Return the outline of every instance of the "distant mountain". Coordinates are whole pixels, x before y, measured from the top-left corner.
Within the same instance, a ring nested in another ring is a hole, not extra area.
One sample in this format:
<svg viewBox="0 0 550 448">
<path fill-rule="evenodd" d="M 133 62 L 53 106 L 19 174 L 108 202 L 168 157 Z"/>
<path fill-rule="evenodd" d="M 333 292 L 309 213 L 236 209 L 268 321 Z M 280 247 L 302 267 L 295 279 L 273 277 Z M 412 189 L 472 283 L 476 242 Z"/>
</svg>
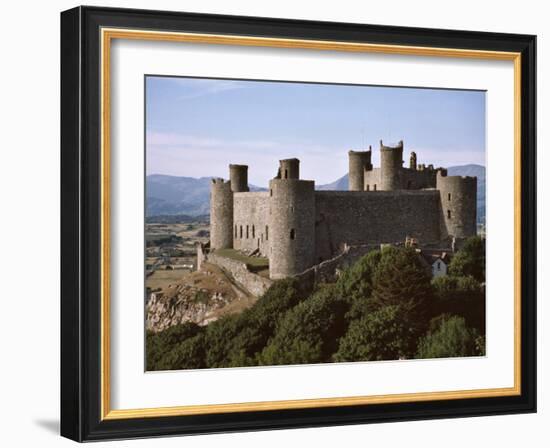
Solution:
<svg viewBox="0 0 550 448">
<path fill-rule="evenodd" d="M 477 187 L 477 210 L 478 222 L 485 222 L 485 193 L 486 189 L 485 178 L 485 167 L 480 165 L 472 164 L 467 165 L 448 167 L 448 175 L 471 176 L 476 176 L 478 180 Z M 348 174 L 346 174 L 333 182 L 328 184 L 315 186 L 317 190 L 348 191 Z"/>
<path fill-rule="evenodd" d="M 345 175 L 333 182 L 328 184 L 320 185 L 316 185 L 316 190 L 320 190 L 341 191 L 347 191 L 348 189 L 348 174 L 345 174 Z"/>
<path fill-rule="evenodd" d="M 204 177 L 198 178 L 162 175 L 154 175 L 146 176 L 146 216 L 171 215 L 188 215 L 192 217 L 196 217 L 202 215 L 209 215 L 210 211 L 209 198 L 211 177 Z M 260 191 L 265 190 L 253 185 L 249 185 L 250 191 Z"/>
<path fill-rule="evenodd" d="M 149 175 L 146 179 L 146 216 L 171 215 L 187 215 L 191 217 L 196 217 L 202 215 L 210 215 L 209 197 L 211 177 L 194 178 L 163 175 Z M 485 222 L 485 166 L 472 164 L 468 165 L 448 167 L 448 175 L 477 176 L 478 180 L 477 202 L 478 214 L 478 222 Z M 344 175 L 332 183 L 316 186 L 316 190 L 348 191 L 348 174 Z M 249 185 L 250 191 L 266 191 L 265 188 Z"/>
</svg>

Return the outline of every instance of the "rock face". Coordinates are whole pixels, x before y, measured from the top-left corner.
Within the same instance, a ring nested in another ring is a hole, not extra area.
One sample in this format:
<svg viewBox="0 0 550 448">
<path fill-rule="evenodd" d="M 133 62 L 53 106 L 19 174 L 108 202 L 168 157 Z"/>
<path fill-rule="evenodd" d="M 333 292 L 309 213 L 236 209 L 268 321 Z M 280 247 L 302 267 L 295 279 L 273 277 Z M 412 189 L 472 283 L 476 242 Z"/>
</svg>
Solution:
<svg viewBox="0 0 550 448">
<path fill-rule="evenodd" d="M 200 325 L 205 325 L 226 314 L 236 313 L 251 306 L 257 299 L 237 285 L 218 267 L 205 263 L 201 271 L 186 275 L 183 279 L 166 290 L 151 292 L 146 305 L 146 330 L 154 332 L 162 331 L 172 326 L 188 322 L 193 322 Z"/>
</svg>

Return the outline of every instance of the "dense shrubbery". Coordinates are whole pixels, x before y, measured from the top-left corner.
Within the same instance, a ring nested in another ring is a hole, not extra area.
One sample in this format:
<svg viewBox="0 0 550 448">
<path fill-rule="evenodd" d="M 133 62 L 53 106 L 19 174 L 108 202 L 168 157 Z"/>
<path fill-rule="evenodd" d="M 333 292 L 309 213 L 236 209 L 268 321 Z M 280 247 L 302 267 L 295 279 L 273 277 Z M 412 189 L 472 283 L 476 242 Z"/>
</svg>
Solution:
<svg viewBox="0 0 550 448">
<path fill-rule="evenodd" d="M 250 308 L 238 315 L 226 316 L 204 327 L 191 324 L 179 325 L 159 333 L 147 335 L 147 370 L 156 370 L 358 361 L 484 355 L 485 314 L 484 283 L 485 260 L 483 242 L 478 238 L 471 238 L 451 262 L 451 275 L 431 280 L 429 273 L 413 250 L 391 247 L 369 253 L 343 272 L 335 283 L 320 285 L 313 291 L 304 291 L 295 279 L 279 280 Z"/>
</svg>

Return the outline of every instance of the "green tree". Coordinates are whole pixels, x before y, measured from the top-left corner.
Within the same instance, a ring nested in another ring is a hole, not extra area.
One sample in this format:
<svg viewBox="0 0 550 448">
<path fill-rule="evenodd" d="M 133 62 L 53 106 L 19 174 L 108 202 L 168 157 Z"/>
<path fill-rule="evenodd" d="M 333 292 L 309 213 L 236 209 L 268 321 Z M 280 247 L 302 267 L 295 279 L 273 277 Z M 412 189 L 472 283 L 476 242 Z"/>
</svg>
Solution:
<svg viewBox="0 0 550 448">
<path fill-rule="evenodd" d="M 484 340 L 480 339 L 477 330 L 467 327 L 464 317 L 446 315 L 442 315 L 432 320 L 428 334 L 420 340 L 418 347 L 417 358 L 423 359 L 430 358 L 455 357 L 476 356 L 484 353 Z"/>
<path fill-rule="evenodd" d="M 413 357 L 416 349 L 418 335 L 417 326 L 410 323 L 407 310 L 402 305 L 389 305 L 381 308 L 359 319 L 352 321 L 346 334 L 340 341 L 338 350 L 333 357 L 334 361 L 338 362 L 388 360 Z"/>
<path fill-rule="evenodd" d="M 461 249 L 454 256 L 449 266 L 449 274 L 453 276 L 462 276 L 464 277 L 471 276 L 480 282 L 485 282 L 485 240 L 478 236 L 474 236 L 467 239 Z"/>
<path fill-rule="evenodd" d="M 408 322 L 414 322 L 417 327 L 425 326 L 428 311 L 433 302 L 433 290 L 431 284 L 431 275 L 421 261 L 418 255 L 413 249 L 405 248 L 387 247 L 382 251 L 380 261 L 374 273 L 372 298 L 375 306 L 380 307 L 399 305 L 407 316 Z"/>
<path fill-rule="evenodd" d="M 373 275 L 380 260 L 382 253 L 378 250 L 373 250 L 361 258 L 351 266 L 344 270 L 336 282 L 337 293 L 343 298 L 350 301 L 350 302 L 357 299 L 362 300 L 371 297 L 373 285 Z"/>
<path fill-rule="evenodd" d="M 345 315 L 349 308 L 349 304 L 338 296 L 333 285 L 327 285 L 322 287 L 306 300 L 302 302 L 288 312 L 280 322 L 273 337 L 259 356 L 259 363 L 263 365 L 298 364 L 305 363 L 326 362 L 330 361 L 332 353 L 336 350 L 338 340 L 344 333 L 346 329 Z"/>
</svg>

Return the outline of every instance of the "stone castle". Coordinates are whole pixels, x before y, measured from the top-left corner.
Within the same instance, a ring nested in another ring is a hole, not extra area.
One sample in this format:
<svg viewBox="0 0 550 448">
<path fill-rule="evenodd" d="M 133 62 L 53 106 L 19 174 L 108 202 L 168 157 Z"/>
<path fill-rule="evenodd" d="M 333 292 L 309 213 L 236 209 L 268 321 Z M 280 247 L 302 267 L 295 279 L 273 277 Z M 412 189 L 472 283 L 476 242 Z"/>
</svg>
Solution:
<svg viewBox="0 0 550 448">
<path fill-rule="evenodd" d="M 362 151 L 349 151 L 349 191 L 315 191 L 315 181 L 299 179 L 299 159 L 281 160 L 278 174 L 269 182 L 269 191 L 250 192 L 248 186 L 248 165 L 230 165 L 230 180 L 213 179 L 211 187 L 211 230 L 210 251 L 221 249 L 234 249 L 247 253 L 255 253 L 269 259 L 269 278 L 277 279 L 293 276 L 336 256 L 346 247 L 404 242 L 406 238 L 413 239 L 423 246 L 449 247 L 452 243 L 476 234 L 476 203 L 477 177 L 447 176 L 447 169 L 417 164 L 416 154 L 412 151 L 408 168 L 403 166 L 403 141 L 394 146 L 386 146 L 380 141 L 380 168 L 373 168 L 371 161 L 372 150 Z"/>
</svg>

